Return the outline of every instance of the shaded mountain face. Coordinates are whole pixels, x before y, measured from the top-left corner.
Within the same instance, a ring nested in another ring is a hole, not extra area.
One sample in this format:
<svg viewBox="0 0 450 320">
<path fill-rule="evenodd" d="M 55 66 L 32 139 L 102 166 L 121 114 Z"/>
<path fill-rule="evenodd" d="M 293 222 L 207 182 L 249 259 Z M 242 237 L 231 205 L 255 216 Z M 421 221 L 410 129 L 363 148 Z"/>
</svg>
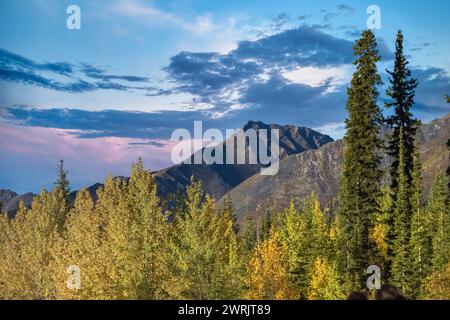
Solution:
<svg viewBox="0 0 450 320">
<path fill-rule="evenodd" d="M 249 121 L 242 129 L 280 129 L 280 164 L 278 174 L 271 176 L 260 176 L 261 165 L 179 164 L 154 173 L 159 195 L 166 199 L 179 190 L 183 191 L 189 183 L 191 175 L 203 183 L 205 191 L 211 195 L 217 200 L 221 199 L 218 204 L 220 206 L 224 199 L 230 197 L 237 215 L 241 217 L 247 212 L 255 210 L 258 205 L 262 207 L 269 206 L 286 207 L 292 198 L 303 201 L 313 190 L 317 194 L 323 206 L 333 209 L 337 206 L 337 198 L 341 165 L 343 153 L 343 144 L 341 140 L 333 141 L 331 137 L 327 136 L 308 128 L 291 126 L 282 126 L 253 121 Z M 450 137 L 450 114 L 421 126 L 418 134 L 421 150 L 422 172 L 425 198 L 429 192 L 435 175 L 439 171 L 444 173 L 449 164 L 448 153 L 446 143 Z M 14 216 L 20 201 L 24 201 L 25 205 L 29 207 L 35 194 L 29 193 L 20 196 L 10 190 L 0 190 L 0 201 L 3 205 L 3 210 L 7 212 L 10 216 Z M 97 183 L 87 189 L 95 200 L 96 192 L 103 184 Z M 386 167 L 389 163 L 389 159 L 385 157 L 382 163 L 382 167 Z M 73 191 L 70 198 L 75 199 L 76 191 Z M 128 179 L 124 177 L 116 177 L 122 179 Z"/>
<path fill-rule="evenodd" d="M 209 165 L 204 163 L 200 164 L 189 164 L 181 163 L 154 173 L 155 180 L 157 184 L 158 193 L 163 199 L 167 199 L 179 192 L 184 192 L 190 182 L 191 176 L 202 183 L 206 192 L 217 200 L 233 188 L 253 175 L 259 175 L 262 166 L 259 164 L 215 164 Z M 266 124 L 262 122 L 250 121 L 242 128 L 244 132 L 249 129 L 254 129 L 259 137 L 259 133 L 261 129 L 267 129 L 270 136 L 270 129 L 279 129 L 280 155 L 280 160 L 287 156 L 318 148 L 334 140 L 330 137 L 308 128 L 292 126 L 288 125 L 284 126 L 273 124 Z M 29 207 L 33 197 L 31 193 L 23 196 L 18 196 L 9 200 L 8 209 L 11 210 L 10 214 L 14 214 L 18 207 L 19 201 L 23 200 L 26 206 Z M 93 198 L 96 199 L 96 192 L 103 184 L 97 183 L 87 188 Z M 232 138 L 229 138 L 218 145 L 225 148 Z M 71 199 L 74 200 L 76 196 L 76 191 L 71 193 Z M 249 149 L 246 145 L 246 153 L 248 158 Z M 194 159 L 195 153 L 189 158 Z M 234 144 L 236 150 L 237 143 Z M 197 152 L 202 152 L 205 148 Z M 123 177 L 116 178 L 127 179 Z"/>
<path fill-rule="evenodd" d="M 190 164 L 182 163 L 155 173 L 155 177 L 158 187 L 158 191 L 161 196 L 166 197 L 179 191 L 184 191 L 187 186 L 190 182 L 191 177 L 202 182 L 206 193 L 210 194 L 214 199 L 219 199 L 230 190 L 238 185 L 245 180 L 254 175 L 260 175 L 261 164 L 215 164 L 209 165 L 204 163 L 200 164 Z M 334 140 L 331 137 L 320 133 L 308 128 L 291 126 L 282 126 L 274 124 L 266 124 L 262 122 L 249 121 L 242 129 L 246 131 L 249 129 L 254 129 L 259 137 L 260 130 L 266 130 L 270 135 L 270 130 L 275 129 L 279 129 L 280 159 L 309 150 L 316 149 Z M 217 146 L 224 149 L 226 146 L 234 138 L 230 137 L 225 141 Z M 191 163 L 194 163 L 195 154 L 191 156 Z M 246 152 L 248 157 L 249 149 L 246 145 Z M 234 143 L 235 151 L 237 144 Z M 203 152 L 204 149 L 196 152 Z"/>
<path fill-rule="evenodd" d="M 23 202 L 27 207 L 31 207 L 32 200 L 37 195 L 32 193 L 27 193 L 19 195 L 14 192 L 10 190 L 0 190 L 0 196 L 3 207 L 2 210 L 7 213 L 9 217 L 14 217 L 19 207 L 20 202 Z"/>
<path fill-rule="evenodd" d="M 17 196 L 17 193 L 14 192 L 10 190 L 6 189 L 0 189 L 0 203 L 4 206 L 13 198 Z"/>
<path fill-rule="evenodd" d="M 240 219 L 248 212 L 255 211 L 259 205 L 259 210 L 263 210 L 267 207 L 285 208 L 292 199 L 300 201 L 309 196 L 311 192 L 315 192 L 323 206 L 333 209 L 337 206 L 337 199 L 341 167 L 343 159 L 343 141 L 339 140 L 327 144 L 316 150 L 311 150 L 288 156 L 281 160 L 278 174 L 273 176 L 265 176 L 255 175 L 246 180 L 226 194 L 218 203 L 219 207 L 227 197 L 233 202 L 233 207 Z M 424 189 L 424 196 L 427 196 L 437 172 L 444 172 L 449 164 L 448 154 L 446 143 L 450 136 L 450 114 L 421 126 L 418 134 L 421 151 L 421 158 L 423 170 L 422 174 Z M 380 167 L 385 168 L 389 165 L 390 159 L 384 156 Z"/>
</svg>

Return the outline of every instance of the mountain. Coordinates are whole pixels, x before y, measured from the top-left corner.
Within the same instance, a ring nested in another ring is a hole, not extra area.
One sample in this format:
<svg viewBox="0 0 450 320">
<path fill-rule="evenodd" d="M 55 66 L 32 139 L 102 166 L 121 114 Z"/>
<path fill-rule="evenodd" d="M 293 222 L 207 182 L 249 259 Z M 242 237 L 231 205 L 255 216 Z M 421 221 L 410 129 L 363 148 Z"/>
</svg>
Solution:
<svg viewBox="0 0 450 320">
<path fill-rule="evenodd" d="M 217 200 L 233 188 L 242 182 L 255 174 L 259 173 L 262 166 L 259 164 L 209 164 L 186 164 L 184 162 L 153 173 L 154 175 L 158 190 L 158 194 L 165 199 L 179 192 L 183 192 L 189 184 L 191 177 L 202 182 L 205 192 Z M 242 130 L 255 129 L 259 138 L 259 133 L 261 129 L 269 130 L 274 129 L 279 129 L 280 155 L 280 160 L 287 156 L 318 148 L 333 141 L 332 137 L 320 133 L 309 128 L 289 125 L 266 124 L 259 121 L 249 121 L 243 126 Z M 101 182 L 89 187 L 88 190 L 94 198 L 97 189 L 102 186 Z M 200 150 L 190 156 L 191 163 L 198 153 L 204 152 L 205 149 L 209 149 L 212 147 L 208 147 Z M 232 138 L 232 136 L 217 146 L 225 148 Z M 248 147 L 246 147 L 246 152 L 249 152 Z"/>
<path fill-rule="evenodd" d="M 16 212 L 19 208 L 19 204 L 22 200 L 27 207 L 30 207 L 33 199 L 36 195 L 32 193 L 27 193 L 20 195 L 10 190 L 2 189 L 0 192 L 0 201 L 2 204 L 2 210 L 6 212 L 10 217 L 14 217 Z"/>
<path fill-rule="evenodd" d="M 219 207 L 227 197 L 232 201 L 234 210 L 241 219 L 245 214 L 254 210 L 259 206 L 262 210 L 275 204 L 279 207 L 286 207 L 292 198 L 299 200 L 305 199 L 313 190 L 323 205 L 329 208 L 336 208 L 341 165 L 343 158 L 343 141 L 339 140 L 327 144 L 316 150 L 311 150 L 285 157 L 280 163 L 280 169 L 277 175 L 271 176 L 263 176 L 256 174 L 246 180 L 226 194 L 219 202 Z M 421 151 L 422 171 L 425 197 L 429 191 L 435 175 L 438 171 L 444 172 L 449 163 L 448 154 L 446 143 L 450 136 L 450 114 L 420 126 L 418 135 Z M 382 161 L 382 167 L 386 167 L 390 160 L 385 156 Z"/>
<path fill-rule="evenodd" d="M 271 207 L 275 204 L 279 207 L 285 207 L 293 197 L 300 202 L 314 190 L 323 205 L 331 209 L 336 207 L 343 147 L 342 140 L 335 141 L 330 137 L 305 127 L 285 126 L 260 122 L 250 121 L 243 127 L 244 131 L 250 128 L 255 129 L 258 133 L 262 129 L 280 129 L 280 159 L 279 172 L 273 176 L 265 176 L 260 174 L 261 165 L 252 165 L 188 164 L 182 163 L 154 173 L 159 195 L 163 198 L 168 199 L 179 190 L 184 190 L 189 183 L 192 175 L 203 183 L 205 191 L 215 198 L 220 206 L 226 198 L 230 198 L 238 217 L 242 217 L 246 212 L 255 210 L 257 206 L 264 207 Z M 429 192 L 436 172 L 440 171 L 444 172 L 449 163 L 448 152 L 445 145 L 450 136 L 450 113 L 429 123 L 421 126 L 418 134 L 421 152 L 423 170 L 424 196 Z M 9 190 L 0 190 L 0 201 L 9 215 L 14 215 L 18 207 L 19 201 L 23 200 L 26 206 L 30 206 L 34 194 L 30 193 L 19 195 Z M 101 187 L 102 183 L 98 183 L 87 188 L 95 200 L 97 189 Z M 381 166 L 387 166 L 390 160 L 385 156 Z M 220 144 L 225 147 L 230 138 Z M 77 191 L 73 191 L 71 196 L 74 200 Z M 127 177 L 116 177 L 122 179 Z"/>
<path fill-rule="evenodd" d="M 13 198 L 17 196 L 17 193 L 14 192 L 10 190 L 6 189 L 0 189 L 0 203 L 4 206 Z"/>
<path fill-rule="evenodd" d="M 192 164 L 181 163 L 153 173 L 157 184 L 158 193 L 162 198 L 170 200 L 170 197 L 180 191 L 184 191 L 189 183 L 192 176 L 197 180 L 202 182 L 205 190 L 209 194 L 217 200 L 229 191 L 250 177 L 260 172 L 262 166 L 258 164 Z M 249 121 L 243 126 L 242 130 L 254 129 L 258 137 L 262 129 L 268 130 L 275 129 L 279 129 L 280 155 L 280 159 L 309 150 L 316 149 L 324 145 L 333 141 L 331 137 L 305 127 L 298 127 L 290 125 L 283 126 L 275 124 L 268 124 L 258 121 Z M 19 196 L 9 197 L 8 204 L 4 206 L 10 215 L 14 215 L 18 207 L 19 201 L 23 200 L 26 206 L 30 206 L 34 195 L 31 193 Z M 96 199 L 96 192 L 103 184 L 97 183 L 87 188 L 93 198 Z M 231 137 L 218 145 L 224 148 L 235 137 Z M 191 160 L 199 153 L 211 148 L 207 147 L 190 156 Z M 72 200 L 74 200 L 76 195 L 76 190 L 70 194 Z M 246 153 L 251 152 L 246 145 Z M 125 177 L 116 177 L 122 179 L 128 179 Z M 236 151 L 236 142 L 234 145 Z"/>
<path fill-rule="evenodd" d="M 190 164 L 182 163 L 155 173 L 155 177 L 158 187 L 159 194 L 164 197 L 176 193 L 179 189 L 184 190 L 189 183 L 192 176 L 203 183 L 205 191 L 215 199 L 219 199 L 230 190 L 245 180 L 254 175 L 259 173 L 262 166 L 258 164 L 214 164 L 210 165 L 204 164 Z M 334 140 L 331 137 L 305 127 L 288 126 L 282 126 L 274 124 L 266 124 L 262 122 L 249 121 L 242 129 L 246 131 L 249 129 L 254 129 L 259 137 L 260 130 L 264 130 L 279 129 L 280 155 L 280 159 L 309 150 L 316 149 Z M 231 137 L 217 147 L 224 147 L 235 137 Z M 195 156 L 195 154 L 191 156 L 191 163 Z M 250 152 L 247 146 L 246 153 Z M 234 145 L 236 150 L 236 142 Z"/>
</svg>

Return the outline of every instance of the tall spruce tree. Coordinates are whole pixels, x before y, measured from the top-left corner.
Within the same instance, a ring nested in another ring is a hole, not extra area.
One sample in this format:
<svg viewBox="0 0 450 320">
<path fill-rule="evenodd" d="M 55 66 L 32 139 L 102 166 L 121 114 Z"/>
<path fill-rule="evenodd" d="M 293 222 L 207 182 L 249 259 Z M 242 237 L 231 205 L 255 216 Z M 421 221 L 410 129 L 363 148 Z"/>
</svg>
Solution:
<svg viewBox="0 0 450 320">
<path fill-rule="evenodd" d="M 411 188 L 411 195 L 412 215 L 410 241 L 410 255 L 412 276 L 411 277 L 411 298 L 420 298 L 423 294 L 423 288 L 422 283 L 430 271 L 432 247 L 431 240 L 431 234 L 429 229 L 430 221 L 427 213 L 422 207 L 421 201 L 422 189 L 421 167 L 419 147 L 416 139 L 413 170 L 413 180 Z"/>
<path fill-rule="evenodd" d="M 450 260 L 450 223 L 449 200 L 446 177 L 441 173 L 437 174 L 428 202 L 428 209 L 431 221 L 431 231 L 433 236 L 432 247 L 433 245 L 432 261 L 433 271 L 441 271 Z"/>
<path fill-rule="evenodd" d="M 409 246 L 410 236 L 410 216 L 412 208 L 410 203 L 411 197 L 410 187 L 406 173 L 406 149 L 404 141 L 404 133 L 403 128 L 400 128 L 399 145 L 399 160 L 397 170 L 397 189 L 394 212 L 394 232 L 392 266 L 392 279 L 395 285 L 399 287 L 405 295 L 410 295 L 410 254 Z"/>
<path fill-rule="evenodd" d="M 389 138 L 388 145 L 388 154 L 394 158 L 390 168 L 391 178 L 391 190 L 396 195 L 398 183 L 398 171 L 400 152 L 401 147 L 405 147 L 404 160 L 404 169 L 408 184 L 412 183 L 413 157 L 414 142 L 418 124 L 418 120 L 414 119 L 410 109 L 414 103 L 415 89 L 418 84 L 416 79 L 412 78 L 411 71 L 408 67 L 409 62 L 407 61 L 403 51 L 403 33 L 399 30 L 397 34 L 394 68 L 392 72 L 388 70 L 390 85 L 386 93 L 392 100 L 384 104 L 388 108 L 394 107 L 395 111 L 393 115 L 387 118 L 387 124 L 392 128 L 392 132 Z M 400 131 L 403 130 L 403 146 L 400 145 Z"/>
<path fill-rule="evenodd" d="M 363 278 L 369 262 L 371 247 L 369 240 L 369 233 L 374 215 L 379 212 L 377 199 L 380 189 L 381 172 L 379 168 L 380 159 L 378 153 L 381 144 L 379 138 L 380 129 L 382 121 L 382 115 L 377 104 L 378 93 L 377 86 L 382 84 L 376 65 L 381 59 L 376 48 L 377 44 L 374 34 L 370 30 L 366 30 L 355 44 L 354 49 L 356 71 L 353 76 L 348 92 L 346 128 L 347 130 L 344 140 L 344 156 L 340 194 L 339 224 L 342 229 L 339 233 L 339 245 L 338 264 L 340 274 L 344 275 L 347 289 L 352 290 L 360 289 L 363 284 Z"/>
<path fill-rule="evenodd" d="M 70 200 L 70 183 L 68 179 L 68 172 L 65 170 L 64 165 L 64 161 L 62 158 L 57 168 L 57 179 L 55 183 L 55 187 L 62 192 L 64 199 L 66 199 L 66 204 L 68 204 Z"/>
</svg>

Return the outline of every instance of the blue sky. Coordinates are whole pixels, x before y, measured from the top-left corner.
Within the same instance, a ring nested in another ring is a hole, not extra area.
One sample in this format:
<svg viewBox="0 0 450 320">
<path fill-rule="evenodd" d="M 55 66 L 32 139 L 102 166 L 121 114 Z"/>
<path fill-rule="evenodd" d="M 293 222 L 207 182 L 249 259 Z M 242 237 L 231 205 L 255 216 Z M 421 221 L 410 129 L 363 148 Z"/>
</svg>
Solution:
<svg viewBox="0 0 450 320">
<path fill-rule="evenodd" d="M 448 39 L 450 2 L 446 0 L 424 1 L 331 1 L 191 0 L 169 1 L 120 0 L 100 1 L 26 0 L 2 0 L 0 4 L 0 131 L 4 138 L 0 144 L 0 188 L 36 192 L 42 187 L 51 187 L 57 162 L 60 157 L 65 159 L 75 188 L 102 180 L 107 173 L 126 175 L 130 162 L 142 155 L 148 167 L 159 169 L 170 165 L 170 133 L 177 128 L 192 129 L 194 120 L 203 120 L 205 127 L 238 128 L 249 120 L 309 126 L 338 138 L 342 136 L 345 116 L 345 91 L 352 72 L 352 44 L 366 24 L 368 5 L 375 4 L 381 8 L 381 29 L 375 31 L 383 61 L 379 67 L 385 80 L 385 69 L 392 67 L 392 54 L 396 30 L 404 31 L 406 49 L 414 76 L 420 80 L 413 112 L 425 122 L 450 111 L 443 99 L 444 94 L 450 92 L 450 43 Z M 66 8 L 73 3 L 81 8 L 81 30 L 66 29 Z"/>
</svg>

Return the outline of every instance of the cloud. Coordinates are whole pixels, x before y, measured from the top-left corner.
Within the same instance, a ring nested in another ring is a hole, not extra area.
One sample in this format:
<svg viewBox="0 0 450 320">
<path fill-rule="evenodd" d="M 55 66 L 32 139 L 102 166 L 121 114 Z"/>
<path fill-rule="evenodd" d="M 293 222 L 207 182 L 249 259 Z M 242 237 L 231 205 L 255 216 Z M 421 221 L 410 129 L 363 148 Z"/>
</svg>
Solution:
<svg viewBox="0 0 450 320">
<path fill-rule="evenodd" d="M 170 154 L 172 146 L 171 142 L 160 141 L 164 146 L 157 145 L 158 140 L 153 144 L 148 143 L 144 140 L 138 139 L 111 137 L 101 137 L 94 139 L 81 139 L 71 131 L 49 128 L 19 126 L 0 122 L 0 167 L 1 172 L 0 181 L 0 186 L 11 188 L 20 193 L 29 192 L 39 192 L 41 187 L 52 188 L 56 175 L 56 166 L 59 159 L 64 158 L 66 168 L 69 172 L 71 187 L 75 190 L 84 186 L 89 186 L 95 183 L 103 181 L 107 175 L 111 173 L 116 176 L 128 176 L 131 163 L 142 157 L 146 166 L 154 170 L 162 169 L 172 164 L 170 160 Z M 136 144 L 133 148 L 129 147 Z"/>
<path fill-rule="evenodd" d="M 193 103 L 208 105 L 211 112 L 221 117 L 230 112 L 230 117 L 244 109 L 247 115 L 251 115 L 250 109 L 259 110 L 270 105 L 279 112 L 306 104 L 312 99 L 309 95 L 314 92 L 313 98 L 317 99 L 334 91 L 343 90 L 342 86 L 349 77 L 347 72 L 353 60 L 353 42 L 335 37 L 310 26 L 304 25 L 297 28 L 287 30 L 252 41 L 240 41 L 235 49 L 223 54 L 212 52 L 181 52 L 172 57 L 169 64 L 164 68 L 173 86 L 172 92 L 185 92 L 194 96 Z M 313 71 L 320 79 L 320 83 L 308 82 L 304 74 L 300 82 L 298 70 Z M 379 50 L 384 59 L 390 59 L 394 56 L 382 39 L 380 39 Z M 287 17 L 282 14 L 279 18 L 283 20 Z M 334 113 L 342 114 L 341 110 Z M 161 94 L 168 93 L 163 90 Z M 320 84 L 320 89 L 315 88 Z"/>
<path fill-rule="evenodd" d="M 338 5 L 338 10 L 344 15 L 349 16 L 354 14 L 356 10 L 352 7 L 344 4 Z"/>
<path fill-rule="evenodd" d="M 196 17 L 193 22 L 186 20 L 176 15 L 159 9 L 149 4 L 145 4 L 139 1 L 129 0 L 125 1 L 118 1 L 111 8 L 113 12 L 123 15 L 131 17 L 143 18 L 146 23 L 159 24 L 166 26 L 174 26 L 190 32 L 200 33 L 207 33 L 216 30 L 217 26 L 211 21 L 210 17 L 203 15 Z"/>
<path fill-rule="evenodd" d="M 69 130 L 76 130 L 68 133 L 83 138 L 114 137 L 141 138 L 142 139 L 165 139 L 170 138 L 172 131 L 178 128 L 191 128 L 194 120 L 209 119 L 202 111 L 175 111 L 147 112 L 108 110 L 96 111 L 92 111 L 77 109 L 55 108 L 49 109 L 40 109 L 21 106 L 3 108 L 1 116 L 6 122 L 18 125 Z"/>
<path fill-rule="evenodd" d="M 428 68 L 418 68 L 412 69 L 412 76 L 417 78 L 419 84 L 418 85 L 416 91 L 416 102 L 422 111 L 434 114 L 442 114 L 442 112 L 450 112 L 450 105 L 444 100 L 444 96 L 450 92 L 450 76 L 448 72 L 442 68 L 430 67 Z"/>
<path fill-rule="evenodd" d="M 433 45 L 431 42 L 418 42 L 414 43 L 408 43 L 407 46 L 409 50 L 413 52 L 420 51 Z"/>
<path fill-rule="evenodd" d="M 65 62 L 50 62 L 40 63 L 6 50 L 0 48 L 0 80 L 22 84 L 36 86 L 58 91 L 73 93 L 91 92 L 98 90 L 116 90 L 120 91 L 137 90 L 146 90 L 141 86 L 134 85 L 140 83 L 144 84 L 149 82 L 149 78 L 140 76 L 128 75 L 122 75 L 108 74 L 106 70 L 84 63 L 76 64 Z"/>
<path fill-rule="evenodd" d="M 186 92 L 196 96 L 199 101 L 208 102 L 214 105 L 222 105 L 229 96 L 242 95 L 253 84 L 264 80 L 272 74 L 278 74 L 285 71 L 293 70 L 298 67 L 305 67 L 312 66 L 320 68 L 333 67 L 350 64 L 353 58 L 352 51 L 352 42 L 331 36 L 309 27 L 303 26 L 299 28 L 289 30 L 253 41 L 240 41 L 236 49 L 224 54 L 212 52 L 181 52 L 171 58 L 169 64 L 164 68 L 174 86 L 174 91 L 181 92 Z"/>
</svg>

